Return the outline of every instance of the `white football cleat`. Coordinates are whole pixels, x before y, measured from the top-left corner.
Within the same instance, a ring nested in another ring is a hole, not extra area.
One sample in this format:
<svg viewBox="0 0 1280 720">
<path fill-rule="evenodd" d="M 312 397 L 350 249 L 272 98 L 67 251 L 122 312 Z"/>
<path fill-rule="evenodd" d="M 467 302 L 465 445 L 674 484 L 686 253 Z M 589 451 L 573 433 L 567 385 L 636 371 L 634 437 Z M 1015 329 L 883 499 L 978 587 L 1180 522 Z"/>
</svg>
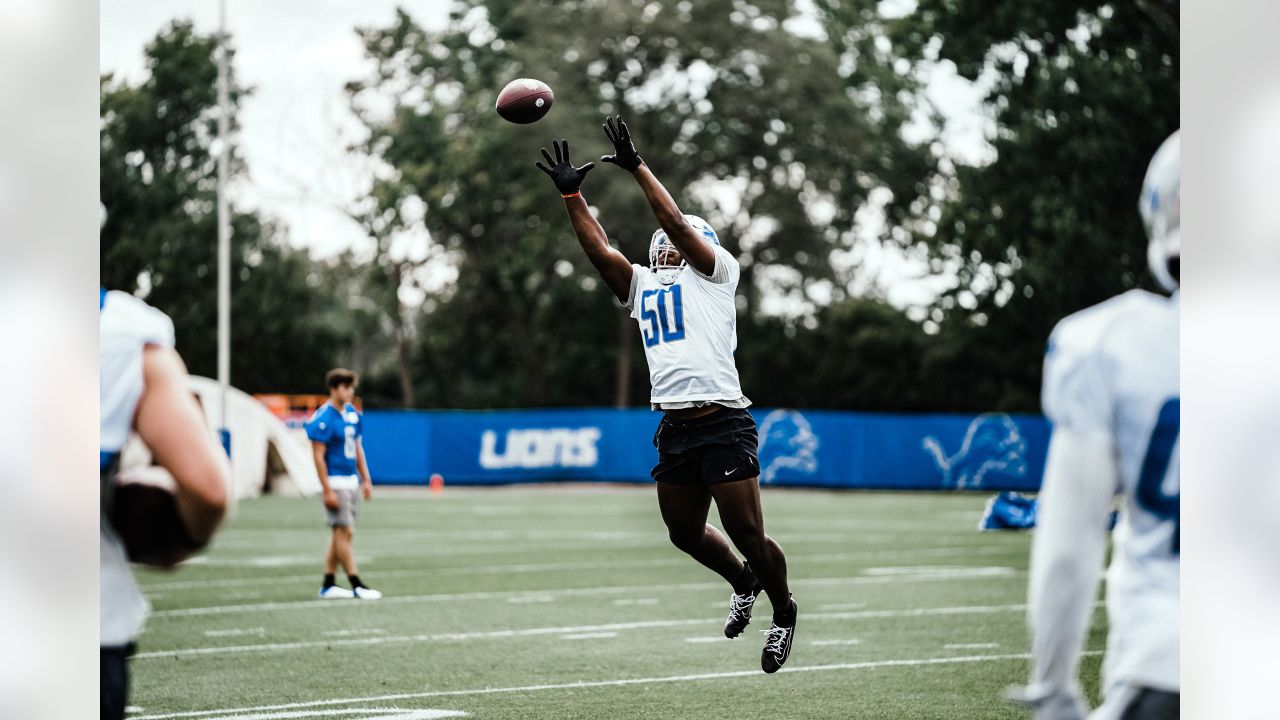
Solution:
<svg viewBox="0 0 1280 720">
<path fill-rule="evenodd" d="M 355 597 L 355 594 L 350 590 L 336 585 L 332 585 L 321 589 L 318 596 L 323 599 L 350 599 Z"/>
<path fill-rule="evenodd" d="M 382 598 L 382 594 L 381 592 L 371 588 L 361 586 L 353 589 L 354 597 L 361 599 L 374 600 Z"/>
</svg>

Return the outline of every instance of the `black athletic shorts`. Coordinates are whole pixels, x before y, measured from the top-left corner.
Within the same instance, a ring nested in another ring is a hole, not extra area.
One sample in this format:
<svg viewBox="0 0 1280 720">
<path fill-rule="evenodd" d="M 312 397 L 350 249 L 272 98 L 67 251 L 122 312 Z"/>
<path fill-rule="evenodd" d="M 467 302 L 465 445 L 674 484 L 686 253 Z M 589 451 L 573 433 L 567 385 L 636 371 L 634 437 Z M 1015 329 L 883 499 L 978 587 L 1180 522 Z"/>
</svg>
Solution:
<svg viewBox="0 0 1280 720">
<path fill-rule="evenodd" d="M 1146 688 L 1142 690 L 1121 716 L 1121 720 L 1177 720 L 1180 716 L 1180 693 L 1163 691 Z"/>
<path fill-rule="evenodd" d="M 134 644 L 121 647 L 100 647 L 100 720 L 122 720 L 125 716 L 125 710 L 127 702 L 127 688 L 128 684 L 127 669 L 128 657 L 134 652 Z"/>
<path fill-rule="evenodd" d="M 756 477 L 759 473 L 757 426 L 750 413 L 745 409 L 722 407 L 711 413 L 685 421 L 674 420 L 664 415 L 655 433 L 654 444 L 659 454 L 659 460 L 650 473 L 655 481 L 679 485 L 707 485 Z"/>
</svg>

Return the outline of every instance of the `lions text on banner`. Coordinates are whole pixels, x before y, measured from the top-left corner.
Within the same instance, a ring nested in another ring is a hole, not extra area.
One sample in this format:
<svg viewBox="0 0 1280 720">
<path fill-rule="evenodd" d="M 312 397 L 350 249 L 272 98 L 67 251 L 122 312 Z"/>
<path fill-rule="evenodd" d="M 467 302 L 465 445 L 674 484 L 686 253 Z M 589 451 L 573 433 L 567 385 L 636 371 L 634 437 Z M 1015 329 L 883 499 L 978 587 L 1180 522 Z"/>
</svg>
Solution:
<svg viewBox="0 0 1280 720">
<path fill-rule="evenodd" d="M 764 485 L 851 488 L 999 490 L 1036 490 L 1040 484 L 1049 432 L 1047 421 L 1036 415 L 895 415 L 786 409 L 752 409 L 759 428 L 761 480 Z M 560 409 L 525 411 L 369 411 L 365 414 L 367 455 L 376 483 L 425 484 L 431 475 L 439 472 L 453 486 L 559 481 L 650 482 L 649 472 L 657 457 L 652 438 L 660 416 L 648 410 Z"/>
</svg>

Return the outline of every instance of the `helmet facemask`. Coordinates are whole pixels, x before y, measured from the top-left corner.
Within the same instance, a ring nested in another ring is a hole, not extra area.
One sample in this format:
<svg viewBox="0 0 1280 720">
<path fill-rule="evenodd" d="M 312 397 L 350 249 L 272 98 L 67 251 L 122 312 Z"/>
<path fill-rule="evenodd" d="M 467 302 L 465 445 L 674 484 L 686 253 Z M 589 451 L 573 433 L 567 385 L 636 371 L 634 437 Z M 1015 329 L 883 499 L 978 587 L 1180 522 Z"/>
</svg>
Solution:
<svg viewBox="0 0 1280 720">
<path fill-rule="evenodd" d="M 649 252 L 649 267 L 657 276 L 660 283 L 664 285 L 670 285 L 674 283 L 687 264 L 681 253 L 672 243 L 664 230 L 660 228 L 652 234 Z M 707 222 L 698 216 L 686 214 L 685 219 L 706 241 L 714 245 L 720 244 L 716 233 Z M 678 262 L 672 259 L 679 255 Z"/>
<path fill-rule="evenodd" d="M 657 276 L 660 283 L 664 285 L 673 284 L 687 263 L 672 243 L 664 231 L 660 229 L 652 237 L 649 255 L 649 264 L 651 269 Z"/>
</svg>

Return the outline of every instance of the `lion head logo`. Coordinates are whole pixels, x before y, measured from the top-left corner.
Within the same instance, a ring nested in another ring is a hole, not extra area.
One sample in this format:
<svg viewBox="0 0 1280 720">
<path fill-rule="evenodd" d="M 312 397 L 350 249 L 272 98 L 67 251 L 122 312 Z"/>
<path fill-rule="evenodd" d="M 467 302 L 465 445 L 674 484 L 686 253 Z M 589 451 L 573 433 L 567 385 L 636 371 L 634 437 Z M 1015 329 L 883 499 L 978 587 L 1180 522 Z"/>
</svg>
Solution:
<svg viewBox="0 0 1280 720">
<path fill-rule="evenodd" d="M 780 470 L 789 469 L 806 475 L 815 473 L 819 464 L 816 453 L 820 443 L 809 422 L 801 413 L 793 410 L 774 410 L 765 417 L 760 426 L 761 444 L 760 448 L 761 468 L 761 481 L 765 483 L 773 482 Z"/>
<path fill-rule="evenodd" d="M 977 416 L 970 424 L 961 446 L 955 454 L 948 456 L 936 437 L 930 436 L 922 440 L 923 449 L 931 454 L 935 464 L 942 473 L 944 486 L 960 489 L 982 487 L 988 474 L 1004 475 L 1014 478 L 1023 478 L 1028 470 L 1025 455 L 1027 447 L 1015 422 L 1006 414 L 992 413 Z"/>
</svg>

